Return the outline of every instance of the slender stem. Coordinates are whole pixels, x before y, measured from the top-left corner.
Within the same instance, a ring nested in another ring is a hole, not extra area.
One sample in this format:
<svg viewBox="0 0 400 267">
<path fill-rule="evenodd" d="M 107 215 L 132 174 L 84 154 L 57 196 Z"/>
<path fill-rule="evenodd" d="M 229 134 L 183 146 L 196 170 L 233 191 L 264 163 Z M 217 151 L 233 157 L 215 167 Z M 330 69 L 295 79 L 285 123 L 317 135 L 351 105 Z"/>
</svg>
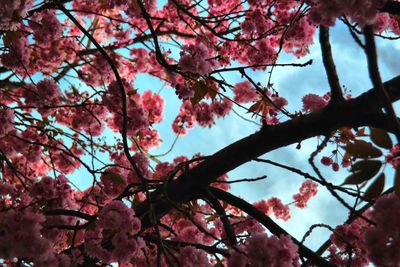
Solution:
<svg viewBox="0 0 400 267">
<path fill-rule="evenodd" d="M 330 87 L 331 95 L 331 103 L 339 102 L 344 100 L 343 95 L 335 65 L 332 54 L 332 51 L 329 39 L 329 28 L 324 26 L 320 26 L 319 39 L 321 46 L 322 57 L 324 66 L 327 76 Z"/>
</svg>

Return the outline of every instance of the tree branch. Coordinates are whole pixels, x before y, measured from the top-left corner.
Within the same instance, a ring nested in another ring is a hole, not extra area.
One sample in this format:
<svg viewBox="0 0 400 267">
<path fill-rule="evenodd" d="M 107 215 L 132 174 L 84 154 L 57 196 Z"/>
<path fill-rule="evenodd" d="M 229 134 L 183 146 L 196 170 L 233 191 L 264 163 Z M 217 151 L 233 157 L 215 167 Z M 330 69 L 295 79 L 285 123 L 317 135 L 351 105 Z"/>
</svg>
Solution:
<svg viewBox="0 0 400 267">
<path fill-rule="evenodd" d="M 324 26 L 320 26 L 319 39 L 321 46 L 322 57 L 324 66 L 327 76 L 330 87 L 331 95 L 331 103 L 335 103 L 339 102 L 344 101 L 343 95 L 338 75 L 337 76 L 336 67 L 332 55 L 332 51 L 329 39 L 329 28 Z"/>
<path fill-rule="evenodd" d="M 270 218 L 256 208 L 251 204 L 242 199 L 222 190 L 215 188 L 210 188 L 210 190 L 217 198 L 226 202 L 229 204 L 238 208 L 245 212 L 263 225 L 273 234 L 277 236 L 286 235 L 290 236 L 295 244 L 299 247 L 299 254 L 304 257 L 308 259 L 312 262 L 318 266 L 332 267 L 336 266 L 334 264 L 330 263 L 316 254 L 312 250 L 305 246 L 293 237 Z"/>
<path fill-rule="evenodd" d="M 364 28 L 366 47 L 366 52 L 368 63 L 368 67 L 370 78 L 376 90 L 383 102 L 383 107 L 386 112 L 393 123 L 396 130 L 395 133 L 398 143 L 400 143 L 400 123 L 398 120 L 389 95 L 382 83 L 381 77 L 379 72 L 379 68 L 378 64 L 376 47 L 374 39 L 373 25 L 368 25 Z"/>
</svg>

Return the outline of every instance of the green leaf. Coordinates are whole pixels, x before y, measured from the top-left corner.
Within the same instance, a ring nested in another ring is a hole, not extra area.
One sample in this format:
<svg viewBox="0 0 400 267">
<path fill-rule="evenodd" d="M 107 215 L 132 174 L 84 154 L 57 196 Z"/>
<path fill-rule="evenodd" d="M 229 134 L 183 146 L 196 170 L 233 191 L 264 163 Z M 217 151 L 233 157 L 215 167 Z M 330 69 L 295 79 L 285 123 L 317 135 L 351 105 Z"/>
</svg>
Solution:
<svg viewBox="0 0 400 267">
<path fill-rule="evenodd" d="M 217 95 L 217 88 L 214 86 L 210 86 L 208 89 L 208 94 L 213 101 L 216 97 Z"/>
<path fill-rule="evenodd" d="M 375 181 L 369 186 L 364 195 L 364 198 L 370 200 L 375 199 L 379 197 L 383 191 L 385 183 L 385 174 L 383 173 L 381 173 Z"/>
<path fill-rule="evenodd" d="M 380 169 L 382 164 L 380 161 L 376 160 L 364 160 L 362 161 L 356 162 L 352 167 L 353 174 L 352 174 L 346 178 L 343 184 L 360 184 L 366 181 L 367 181 L 376 175 Z"/>
<path fill-rule="evenodd" d="M 346 151 L 348 153 L 352 156 L 359 158 L 374 158 L 379 157 L 382 155 L 382 151 L 372 145 L 372 144 L 362 140 L 357 140 L 353 143 L 351 143 L 347 144 Z"/>
<path fill-rule="evenodd" d="M 370 136 L 373 143 L 380 147 L 388 149 L 392 148 L 393 145 L 390 137 L 386 131 L 382 129 L 374 128 L 370 128 L 370 132 L 371 132 Z"/>
<path fill-rule="evenodd" d="M 364 177 L 359 173 L 354 173 L 352 174 L 346 178 L 342 185 L 344 185 L 348 184 L 353 185 L 362 183 L 369 179 L 364 179 Z"/>
<path fill-rule="evenodd" d="M 251 105 L 247 112 L 248 113 L 259 113 L 262 103 L 261 101 L 259 101 L 255 102 L 252 106 Z"/>
<path fill-rule="evenodd" d="M 127 184 L 125 179 L 122 175 L 115 173 L 107 172 L 105 173 L 104 174 L 103 179 L 110 182 L 114 184 L 121 185 Z"/>
<path fill-rule="evenodd" d="M 395 174 L 394 183 L 394 190 L 397 196 L 400 197 L 400 166 L 397 166 Z"/>
<path fill-rule="evenodd" d="M 381 161 L 377 160 L 362 160 L 357 162 L 352 165 L 351 170 L 353 172 L 365 172 L 371 170 L 378 169 L 380 168 L 382 164 Z"/>
</svg>

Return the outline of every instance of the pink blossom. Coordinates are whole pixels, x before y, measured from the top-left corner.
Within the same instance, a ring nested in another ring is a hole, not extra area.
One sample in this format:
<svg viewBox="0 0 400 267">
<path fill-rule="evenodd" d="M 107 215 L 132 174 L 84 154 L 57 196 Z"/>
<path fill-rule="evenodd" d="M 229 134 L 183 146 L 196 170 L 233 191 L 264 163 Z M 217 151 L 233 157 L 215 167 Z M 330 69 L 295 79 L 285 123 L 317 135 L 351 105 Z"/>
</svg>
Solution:
<svg viewBox="0 0 400 267">
<path fill-rule="evenodd" d="M 103 132 L 104 128 L 104 122 L 106 118 L 107 113 L 107 109 L 97 101 L 93 103 L 89 103 L 82 107 L 75 108 L 71 113 L 72 121 L 68 121 L 66 125 L 71 125 L 73 129 L 80 131 L 82 130 L 87 133 L 93 136 L 98 136 Z"/>
<path fill-rule="evenodd" d="M 174 133 L 181 135 L 185 135 L 187 133 L 187 129 L 190 129 L 194 127 L 196 119 L 193 113 L 194 113 L 194 109 L 190 101 L 184 101 L 181 106 L 180 109 L 178 116 L 175 119 L 172 126 Z"/>
<path fill-rule="evenodd" d="M 213 266 L 210 262 L 205 251 L 203 250 L 197 249 L 191 246 L 184 246 L 180 251 L 178 258 L 182 267 L 211 267 Z"/>
<path fill-rule="evenodd" d="M 153 123 L 158 123 L 162 121 L 163 119 L 164 101 L 162 97 L 158 94 L 154 94 L 149 90 L 145 92 L 144 92 L 142 96 L 142 102 L 143 108 L 148 114 L 148 119 L 151 125 Z"/>
<path fill-rule="evenodd" d="M 156 148 L 160 146 L 162 142 L 159 132 L 154 129 L 148 128 L 144 130 L 141 130 L 140 134 L 138 136 L 137 141 L 140 146 L 142 149 L 147 151 L 153 148 Z M 136 145 L 132 145 L 133 149 L 137 150 L 137 149 Z"/>
<path fill-rule="evenodd" d="M 225 98 L 221 101 L 214 101 L 211 105 L 211 111 L 219 117 L 225 117 L 232 109 L 233 104 L 232 103 L 231 101 Z"/>
<path fill-rule="evenodd" d="M 236 84 L 233 90 L 235 95 L 234 100 L 235 101 L 239 103 L 245 103 L 253 101 L 257 99 L 258 97 L 258 95 L 255 89 L 251 84 L 250 82 L 246 81 L 245 82 L 241 82 Z"/>
<path fill-rule="evenodd" d="M 276 218 L 281 219 L 285 221 L 289 220 L 291 216 L 290 214 L 290 210 L 288 205 L 284 205 L 281 200 L 275 197 L 271 197 L 267 202 L 267 205 L 270 206 Z"/>
<path fill-rule="evenodd" d="M 6 135 L 11 132 L 15 128 L 13 123 L 14 121 L 14 112 L 12 109 L 6 108 L 1 108 L 0 111 L 0 137 L 2 137 Z"/>
<path fill-rule="evenodd" d="M 288 267 L 299 266 L 299 258 L 297 252 L 297 247 L 290 238 L 289 236 L 282 236 L 279 238 L 275 236 L 268 237 L 265 233 L 258 233 L 246 239 L 244 245 L 240 246 L 239 250 L 242 250 L 242 253 L 232 250 L 231 256 L 228 260 L 228 267 L 243 267 L 247 266 L 262 267 L 268 266 L 269 267 Z"/>
<path fill-rule="evenodd" d="M 20 24 L 22 18 L 27 17 L 27 11 L 33 4 L 33 0 L 15 0 L 11 1 L 5 0 L 0 0 L 0 30 L 16 30 Z"/>
<path fill-rule="evenodd" d="M 386 156 L 386 161 L 389 163 L 396 169 L 400 162 L 400 146 L 397 144 L 390 149 L 390 153 L 387 155 Z"/>
<path fill-rule="evenodd" d="M 273 97 L 273 102 L 275 106 L 275 108 L 280 109 L 281 109 L 288 104 L 288 102 L 285 98 L 281 97 Z"/>
<path fill-rule="evenodd" d="M 91 64 L 86 64 L 83 68 L 78 71 L 78 73 L 83 81 L 90 85 L 95 86 L 107 85 L 114 81 L 115 77 L 110 65 L 106 60 L 102 54 L 98 53 L 93 57 Z"/>
<path fill-rule="evenodd" d="M 386 195 L 379 198 L 373 208 L 370 214 L 371 220 L 375 222 L 377 225 L 367 229 L 365 236 L 365 244 L 368 255 L 372 263 L 376 264 L 376 266 L 398 266 L 400 263 L 400 227 L 399 223 L 400 217 L 400 200 L 396 194 L 392 193 L 393 194 Z"/>
<path fill-rule="evenodd" d="M 335 19 L 339 17 L 344 15 L 349 17 L 353 21 L 358 23 L 362 26 L 373 23 L 378 12 L 379 8 L 383 7 L 387 0 L 357 0 L 349 2 L 345 2 L 338 0 L 323 0 L 319 1 L 315 0 L 311 0 L 308 2 L 312 3 L 313 7 L 310 12 L 310 16 L 313 22 L 318 25 L 320 24 L 326 26 L 333 26 L 335 23 Z"/>
<path fill-rule="evenodd" d="M 127 135 L 134 136 L 142 130 L 146 130 L 149 126 L 148 114 L 146 112 L 143 108 L 140 95 L 136 93 L 132 94 L 129 92 L 133 92 L 133 87 L 125 78 L 122 82 L 126 92 L 127 92 L 128 96 L 126 100 L 127 102 Z M 109 120 L 108 124 L 111 129 L 115 131 L 122 131 L 123 127 L 122 104 L 122 97 L 120 88 L 117 82 L 113 80 L 108 87 L 108 95 L 104 94 L 102 99 L 107 108 L 112 112 L 113 116 L 111 120 Z"/>
<path fill-rule="evenodd" d="M 0 245 L 0 257 L 3 259 L 13 259 L 14 257 L 31 259 L 35 262 L 38 262 L 49 257 L 54 257 L 52 247 L 52 243 L 41 234 L 42 224 L 45 219 L 43 215 L 27 212 L 10 210 L 1 213 L 0 220 Z"/>
<path fill-rule="evenodd" d="M 20 35 L 17 40 L 12 42 L 10 45 L 8 52 L 0 55 L 1 62 L 4 66 L 13 70 L 18 74 L 24 76 L 31 74 L 30 67 L 30 61 L 32 49 L 29 45 L 28 39 L 25 35 Z"/>
<path fill-rule="evenodd" d="M 295 205 L 300 208 L 304 208 L 306 207 L 309 200 L 317 194 L 318 189 L 318 185 L 314 182 L 310 180 L 305 180 L 307 181 L 303 182 L 299 190 L 298 194 L 293 195 L 293 199 L 296 201 Z"/>
<path fill-rule="evenodd" d="M 328 103 L 328 102 L 321 97 L 315 94 L 307 94 L 302 98 L 303 106 L 303 110 L 306 112 L 315 112 L 324 108 Z"/>
<path fill-rule="evenodd" d="M 31 86 L 27 88 L 23 91 L 24 93 L 25 101 L 26 105 L 31 106 L 38 108 L 38 112 L 44 117 L 52 114 L 56 109 L 50 107 L 54 107 L 60 104 L 61 100 L 61 94 L 59 86 L 51 79 L 44 79 L 37 83 L 36 87 Z"/>
<path fill-rule="evenodd" d="M 133 209 L 128 208 L 123 202 L 119 201 L 112 201 L 104 207 L 101 211 L 99 215 L 99 221 L 102 228 L 106 229 L 122 231 L 135 234 L 140 230 L 141 225 L 139 219 L 134 216 L 135 215 Z"/>
<path fill-rule="evenodd" d="M 196 104 L 194 107 L 194 115 L 196 120 L 200 126 L 205 127 L 207 126 L 210 127 L 215 123 L 214 120 L 214 113 L 212 113 L 210 106 L 210 105 L 204 102 L 203 102 Z"/>
<path fill-rule="evenodd" d="M 368 265 L 369 261 L 364 242 L 363 242 L 365 230 L 368 230 L 368 225 L 363 219 L 359 218 L 354 221 L 350 224 L 341 225 L 335 228 L 335 234 L 331 235 L 331 240 L 334 246 L 330 248 L 331 256 L 331 262 L 340 266 L 348 266 L 351 261 L 351 266 L 360 267 L 364 267 Z M 351 251 L 351 257 L 350 259 L 348 252 Z"/>
<path fill-rule="evenodd" d="M 51 46 L 53 41 L 59 39 L 62 34 L 62 28 L 61 24 L 59 20 L 55 15 L 55 11 L 51 10 L 46 10 L 35 14 L 30 22 L 30 26 L 33 31 L 33 35 L 35 40 L 39 45 L 44 46 Z M 51 27 L 48 26 L 51 25 Z"/>
<path fill-rule="evenodd" d="M 212 62 L 210 59 L 211 54 L 209 48 L 202 42 L 197 43 L 199 44 L 193 45 L 184 46 L 181 53 L 181 57 L 179 61 L 179 65 L 183 72 L 189 72 L 201 75 L 206 75 L 210 73 L 212 69 Z"/>
</svg>

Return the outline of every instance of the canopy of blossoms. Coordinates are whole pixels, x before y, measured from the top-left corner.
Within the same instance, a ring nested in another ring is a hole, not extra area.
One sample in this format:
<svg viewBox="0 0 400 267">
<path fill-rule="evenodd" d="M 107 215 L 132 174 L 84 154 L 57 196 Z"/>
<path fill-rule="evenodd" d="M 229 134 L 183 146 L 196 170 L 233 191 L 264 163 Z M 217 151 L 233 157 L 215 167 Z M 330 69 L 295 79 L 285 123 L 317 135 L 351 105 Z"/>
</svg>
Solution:
<svg viewBox="0 0 400 267">
<path fill-rule="evenodd" d="M 392 104 L 400 98 L 400 76 L 383 82 L 378 65 L 376 38 L 391 42 L 400 36 L 400 2 L 392 0 L 225 0 L 129 0 L 0 0 L 0 161 L 0 262 L 10 266 L 157 266 L 214 267 L 356 266 L 400 266 L 400 124 Z M 158 87 L 135 88 L 139 74 L 158 79 L 181 104 L 169 131 L 177 137 L 189 134 L 194 127 L 214 127 L 220 118 L 231 116 L 237 108 L 249 113 L 259 130 L 210 155 L 180 156 L 169 162 L 152 153 L 162 142 L 164 133 L 156 129 L 168 112 Z M 266 177 L 236 180 L 229 179 L 227 173 L 251 160 L 276 166 L 305 179 L 297 192 L 290 192 L 293 202 L 286 203 L 274 196 L 251 203 L 229 192 L 231 183 L 256 181 Z M 305 209 L 320 187 L 327 189 L 333 199 L 349 212 L 348 220 L 339 226 L 313 225 L 304 239 L 317 227 L 326 227 L 332 233 L 319 249 L 311 249 L 277 224 L 276 220 L 290 221 L 292 209 Z M 337 24 L 345 25 L 365 55 L 373 88 L 356 97 L 351 97 L 341 84 L 331 47 L 329 29 Z M 273 83 L 272 70 L 279 67 L 306 69 L 313 61 L 300 61 L 309 54 L 309 48 L 318 39 L 324 68 L 329 85 L 326 94 L 305 93 L 301 98 L 302 110 L 289 110 L 289 97 L 282 95 Z M 301 141 L 312 137 L 319 140 L 309 158 L 313 173 L 260 157 L 266 153 L 294 143 L 301 149 Z M 71 181 L 71 176 L 84 169 L 92 186 L 80 190 Z M 322 175 L 321 169 L 331 172 L 348 169 L 349 175 L 336 185 Z M 257 80 L 253 73 L 270 73 L 268 82 Z M 280 63 L 281 54 L 291 55 L 294 62 Z M 235 74 L 242 80 L 233 83 L 226 74 Z M 394 183 L 387 173 L 394 169 Z"/>
</svg>

